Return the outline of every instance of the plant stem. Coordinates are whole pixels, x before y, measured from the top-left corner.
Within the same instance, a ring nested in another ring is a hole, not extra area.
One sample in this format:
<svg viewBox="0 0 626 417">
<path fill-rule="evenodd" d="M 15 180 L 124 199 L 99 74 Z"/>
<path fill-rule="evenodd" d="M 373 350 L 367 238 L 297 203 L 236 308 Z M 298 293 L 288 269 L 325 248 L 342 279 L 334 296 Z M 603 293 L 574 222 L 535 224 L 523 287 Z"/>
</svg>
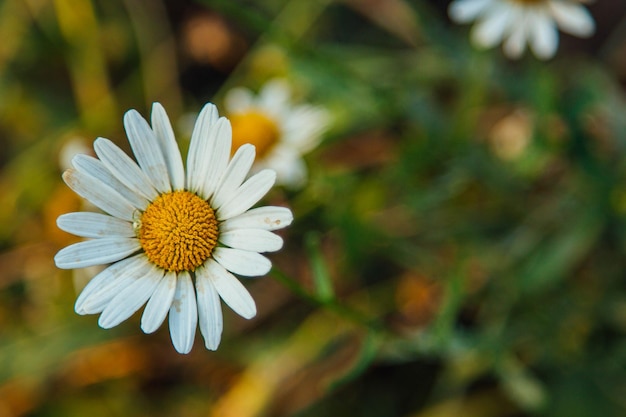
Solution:
<svg viewBox="0 0 626 417">
<path fill-rule="evenodd" d="M 335 297 L 328 299 L 319 297 L 309 292 L 305 289 L 294 279 L 276 268 L 272 268 L 270 273 L 275 279 L 286 287 L 299 297 L 314 305 L 325 308 L 350 321 L 366 328 L 371 331 L 380 332 L 384 330 L 384 327 L 378 319 L 373 319 L 359 311 L 352 308 L 344 304 L 339 303 Z"/>
</svg>

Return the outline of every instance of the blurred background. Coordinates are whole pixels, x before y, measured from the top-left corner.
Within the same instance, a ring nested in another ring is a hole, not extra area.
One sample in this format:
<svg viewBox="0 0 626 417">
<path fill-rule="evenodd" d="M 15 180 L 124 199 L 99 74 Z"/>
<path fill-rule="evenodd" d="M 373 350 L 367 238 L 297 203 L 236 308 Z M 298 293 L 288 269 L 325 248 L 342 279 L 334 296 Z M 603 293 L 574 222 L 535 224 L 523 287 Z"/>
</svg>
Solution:
<svg viewBox="0 0 626 417">
<path fill-rule="evenodd" d="M 596 34 L 585 40 L 562 34 L 555 58 L 541 62 L 527 52 L 521 60 L 508 60 L 499 47 L 480 52 L 470 44 L 471 25 L 452 24 L 446 12 L 450 1 L 400 0 L 119 0 L 0 0 L 0 416 L 300 416 L 434 417 L 625 416 L 626 410 L 626 0 L 599 0 L 587 5 L 596 22 Z M 283 232 L 285 249 L 270 256 L 276 268 L 265 278 L 243 280 L 258 304 L 258 316 L 248 322 L 224 307 L 224 335 L 218 352 L 206 351 L 199 335 L 190 355 L 178 355 L 171 345 L 166 324 L 152 336 L 141 333 L 138 314 L 110 331 L 97 327 L 97 316 L 79 316 L 72 311 L 76 295 L 95 271 L 60 271 L 53 264 L 54 253 L 78 239 L 56 229 L 55 218 L 62 213 L 90 209 L 62 183 L 61 176 L 74 152 L 90 153 L 92 140 L 103 135 L 129 151 L 122 123 L 123 112 L 134 107 L 148 118 L 152 101 L 161 101 L 170 115 L 183 150 L 189 145 L 189 123 L 207 100 L 223 108 L 226 91 L 237 86 L 259 91 L 272 78 L 286 79 L 296 100 L 325 108 L 332 118 L 320 144 L 305 155 L 308 178 L 299 188 L 276 187 L 266 200 L 293 209 L 295 223 Z"/>
</svg>

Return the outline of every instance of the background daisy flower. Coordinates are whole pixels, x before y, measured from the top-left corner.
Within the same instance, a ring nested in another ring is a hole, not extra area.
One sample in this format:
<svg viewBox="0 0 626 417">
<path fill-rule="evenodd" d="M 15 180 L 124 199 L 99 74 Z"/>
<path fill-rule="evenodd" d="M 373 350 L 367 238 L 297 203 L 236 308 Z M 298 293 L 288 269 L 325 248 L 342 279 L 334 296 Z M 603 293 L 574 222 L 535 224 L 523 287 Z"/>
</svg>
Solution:
<svg viewBox="0 0 626 417">
<path fill-rule="evenodd" d="M 191 139 L 186 171 L 168 118 L 161 104 L 155 103 L 152 110 L 152 127 L 133 109 L 124 116 L 124 124 L 137 164 L 109 139 L 99 138 L 93 143 L 97 158 L 84 155 L 76 155 L 72 161 L 73 167 L 63 173 L 64 182 L 78 194 L 107 213 L 78 212 L 61 215 L 56 222 L 66 232 L 91 239 L 68 246 L 57 253 L 55 263 L 60 268 L 69 269 L 111 264 L 89 282 L 77 299 L 75 309 L 78 314 L 100 314 L 99 325 L 108 329 L 124 321 L 146 304 L 141 321 L 141 329 L 148 334 L 159 328 L 168 314 L 172 343 L 179 353 L 191 351 L 198 323 L 208 349 L 215 350 L 221 340 L 222 318 L 220 298 L 242 317 L 249 319 L 256 315 L 256 306 L 250 294 L 233 273 L 245 276 L 265 275 L 271 269 L 271 262 L 259 253 L 279 250 L 284 242 L 272 231 L 290 225 L 293 217 L 289 209 L 281 207 L 263 207 L 251 209 L 271 188 L 275 180 L 275 172 L 265 169 L 245 180 L 256 155 L 253 145 L 241 146 L 230 160 L 231 126 L 227 118 L 219 117 L 215 105 L 207 104 L 199 115 Z"/>
<path fill-rule="evenodd" d="M 451 19 L 458 23 L 467 23 L 476 21 L 471 34 L 472 43 L 483 48 L 490 48 L 503 41 L 503 51 L 509 58 L 519 58 L 523 53 L 527 42 L 534 55 L 541 59 L 548 59 L 555 55 L 558 45 L 558 29 L 570 34 L 581 37 L 587 37 L 592 35 L 595 29 L 595 24 L 591 15 L 584 6 L 575 1 L 565 0 L 455 0 L 450 5 L 448 11 Z"/>
<path fill-rule="evenodd" d="M 291 101 L 291 91 L 286 81 L 278 79 L 267 82 L 257 96 L 249 89 L 239 87 L 231 90 L 225 95 L 225 106 L 233 128 L 233 150 L 247 143 L 253 144 L 257 147 L 258 159 L 255 164 L 255 169 L 271 168 L 277 172 L 277 183 L 292 187 L 301 186 L 306 179 L 307 171 L 302 156 L 317 146 L 329 123 L 329 113 L 321 107 L 305 104 L 294 105 Z"/>
</svg>

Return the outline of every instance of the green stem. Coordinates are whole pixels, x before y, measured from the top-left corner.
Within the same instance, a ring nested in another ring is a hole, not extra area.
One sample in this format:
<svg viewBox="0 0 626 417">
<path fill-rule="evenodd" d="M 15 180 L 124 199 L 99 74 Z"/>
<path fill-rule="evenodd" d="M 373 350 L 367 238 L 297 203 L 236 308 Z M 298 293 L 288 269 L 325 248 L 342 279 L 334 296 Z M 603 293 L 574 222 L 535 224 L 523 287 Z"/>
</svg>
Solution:
<svg viewBox="0 0 626 417">
<path fill-rule="evenodd" d="M 381 332 L 385 330 L 383 324 L 377 319 L 371 318 L 361 312 L 350 307 L 344 304 L 339 303 L 336 298 L 332 298 L 328 299 L 319 297 L 309 292 L 305 289 L 294 279 L 276 268 L 272 268 L 270 274 L 278 281 L 299 297 L 316 306 L 325 308 L 350 321 L 366 328 L 371 331 L 377 332 Z"/>
</svg>

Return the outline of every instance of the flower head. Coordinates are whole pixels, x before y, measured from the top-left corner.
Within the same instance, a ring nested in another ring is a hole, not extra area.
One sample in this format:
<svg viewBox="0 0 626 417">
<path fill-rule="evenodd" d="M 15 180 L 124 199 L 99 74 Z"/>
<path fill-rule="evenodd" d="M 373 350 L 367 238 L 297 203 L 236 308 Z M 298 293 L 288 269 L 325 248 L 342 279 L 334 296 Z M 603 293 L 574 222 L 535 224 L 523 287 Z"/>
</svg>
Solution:
<svg viewBox="0 0 626 417">
<path fill-rule="evenodd" d="M 541 59 L 549 59 L 555 55 L 558 45 L 558 37 L 557 26 L 564 32 L 581 37 L 587 37 L 593 34 L 595 27 L 594 21 L 587 9 L 576 0 L 454 0 L 450 5 L 448 11 L 451 19 L 459 23 L 467 23 L 473 21 L 477 21 L 472 30 L 472 41 L 479 47 L 490 48 L 502 41 L 504 53 L 511 58 L 519 58 L 524 51 L 526 42 L 537 57 Z"/>
<path fill-rule="evenodd" d="M 271 232 L 291 224 L 292 214 L 288 208 L 269 206 L 251 209 L 271 188 L 275 180 L 275 172 L 265 169 L 246 179 L 255 157 L 255 148 L 251 144 L 240 147 L 231 159 L 231 124 L 225 117 L 219 117 L 215 105 L 207 104 L 200 113 L 193 131 L 185 169 L 167 114 L 158 102 L 152 108 L 152 127 L 134 110 L 127 111 L 123 122 L 137 163 L 108 139 L 99 138 L 93 143 L 97 158 L 77 154 L 72 161 L 73 167 L 64 172 L 63 179 L 70 188 L 106 213 L 78 212 L 61 215 L 57 221 L 59 228 L 75 235 L 91 239 L 65 247 L 56 254 L 55 261 L 58 268 L 69 269 L 111 264 L 87 284 L 76 301 L 75 309 L 78 314 L 100 314 L 99 326 L 110 329 L 125 320 L 146 304 L 141 321 L 141 329 L 148 334 L 157 330 L 169 314 L 169 328 L 174 347 L 180 354 L 191 351 L 198 323 L 208 349 L 217 350 L 222 334 L 222 315 L 220 298 L 242 317 L 250 319 L 256 314 L 256 306 L 250 294 L 233 273 L 244 276 L 262 276 L 270 270 L 271 262 L 259 253 L 280 250 L 283 239 Z"/>
<path fill-rule="evenodd" d="M 267 83 L 256 96 L 246 88 L 235 88 L 228 92 L 225 98 L 225 106 L 233 127 L 233 149 L 248 143 L 255 144 L 258 152 L 258 160 L 255 165 L 255 169 L 271 168 L 277 172 L 277 182 L 284 185 L 294 187 L 302 185 L 306 178 L 306 168 L 302 156 L 317 146 L 329 122 L 328 112 L 323 108 L 307 104 L 295 105 L 291 103 L 291 90 L 284 80 L 276 79 Z"/>
</svg>

